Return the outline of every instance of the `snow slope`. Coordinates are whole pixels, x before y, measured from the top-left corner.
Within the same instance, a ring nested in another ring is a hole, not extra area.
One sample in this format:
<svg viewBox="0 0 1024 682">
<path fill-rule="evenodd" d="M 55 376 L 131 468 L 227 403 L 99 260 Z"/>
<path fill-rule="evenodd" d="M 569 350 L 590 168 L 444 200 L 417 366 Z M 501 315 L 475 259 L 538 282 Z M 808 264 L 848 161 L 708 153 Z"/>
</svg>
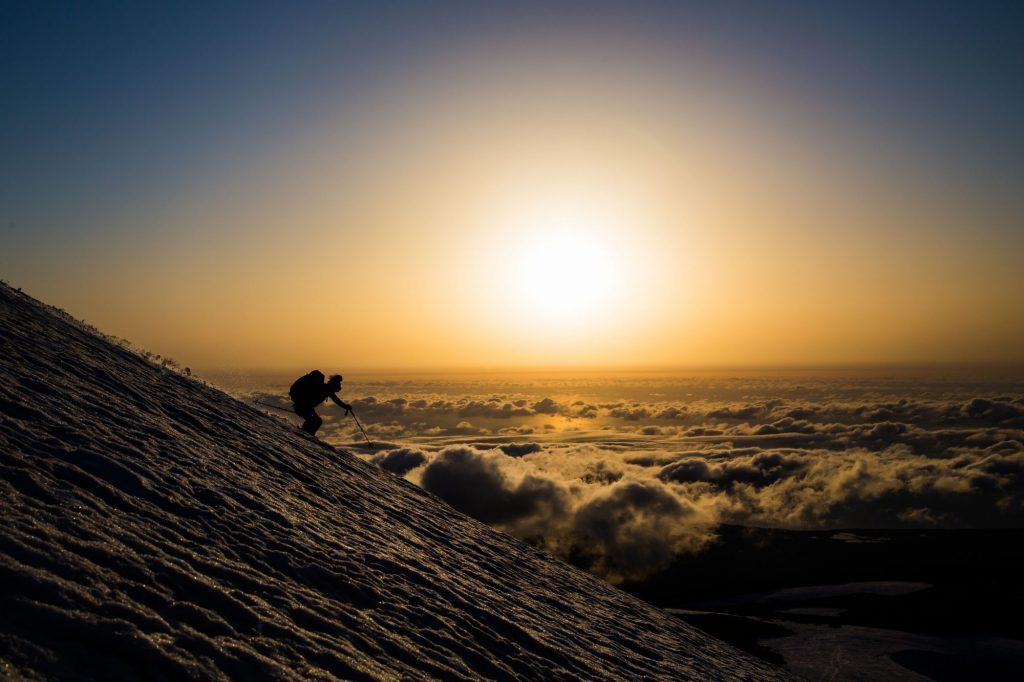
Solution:
<svg viewBox="0 0 1024 682">
<path fill-rule="evenodd" d="M 598 580 L 463 515 L 413 485 L 315 440 L 211 387 L 159 367 L 5 285 L 0 285 L 0 504 L 0 677 L 125 679 L 129 678 L 344 679 L 782 679 L 783 674 Z"/>
</svg>

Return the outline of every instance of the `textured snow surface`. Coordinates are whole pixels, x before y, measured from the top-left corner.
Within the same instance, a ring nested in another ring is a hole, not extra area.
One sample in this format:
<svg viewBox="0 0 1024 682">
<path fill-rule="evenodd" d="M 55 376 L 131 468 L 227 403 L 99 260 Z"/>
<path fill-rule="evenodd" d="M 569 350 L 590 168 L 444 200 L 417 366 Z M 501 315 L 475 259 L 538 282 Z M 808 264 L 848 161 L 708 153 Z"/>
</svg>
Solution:
<svg viewBox="0 0 1024 682">
<path fill-rule="evenodd" d="M 776 679 L 783 674 L 590 576 L 460 514 L 413 485 L 315 440 L 215 389 L 156 366 L 26 296 L 0 284 L 0 510 L 0 677 L 63 679 L 187 678 L 356 679 Z"/>
</svg>

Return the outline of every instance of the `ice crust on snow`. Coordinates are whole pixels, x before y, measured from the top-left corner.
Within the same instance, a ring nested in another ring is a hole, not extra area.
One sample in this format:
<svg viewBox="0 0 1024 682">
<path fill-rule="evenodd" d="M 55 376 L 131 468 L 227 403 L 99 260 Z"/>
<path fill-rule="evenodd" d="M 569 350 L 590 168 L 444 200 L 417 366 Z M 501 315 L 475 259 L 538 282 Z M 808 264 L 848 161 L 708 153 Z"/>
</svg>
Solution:
<svg viewBox="0 0 1024 682">
<path fill-rule="evenodd" d="M 6 285 L 0 285 L 0 508 L 0 677 L 59 679 L 719 679 L 782 680 L 785 674 L 582 572 L 459 513 L 417 487 L 343 451 L 308 438 L 290 426 L 211 387 L 158 366 Z"/>
</svg>

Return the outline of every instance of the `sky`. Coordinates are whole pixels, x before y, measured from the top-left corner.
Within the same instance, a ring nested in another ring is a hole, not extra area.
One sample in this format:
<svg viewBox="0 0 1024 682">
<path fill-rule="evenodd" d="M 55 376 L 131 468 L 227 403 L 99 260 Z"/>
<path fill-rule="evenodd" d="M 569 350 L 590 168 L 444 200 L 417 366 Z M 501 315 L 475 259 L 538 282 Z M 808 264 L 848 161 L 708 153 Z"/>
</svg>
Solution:
<svg viewBox="0 0 1024 682">
<path fill-rule="evenodd" d="M 719 366 L 1024 362 L 1023 191 L 1024 13 L 1016 3 L 608 2 L 123 3 L 51 4 L 12 2 L 0 8 L 0 277 L 102 329 L 195 368 L 307 367 Z"/>
</svg>

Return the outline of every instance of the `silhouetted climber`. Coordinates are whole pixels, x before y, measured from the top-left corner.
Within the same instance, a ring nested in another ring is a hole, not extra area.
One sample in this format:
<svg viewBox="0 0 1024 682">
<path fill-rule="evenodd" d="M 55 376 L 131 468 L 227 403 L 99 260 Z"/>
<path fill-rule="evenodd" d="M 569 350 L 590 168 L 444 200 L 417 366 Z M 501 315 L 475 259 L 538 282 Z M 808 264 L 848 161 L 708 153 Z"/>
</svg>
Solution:
<svg viewBox="0 0 1024 682">
<path fill-rule="evenodd" d="M 347 414 L 352 414 L 352 407 L 338 398 L 337 394 L 340 390 L 343 379 L 341 375 L 334 375 L 325 383 L 325 375 L 318 370 L 314 370 L 294 381 L 290 389 L 289 394 L 292 400 L 295 413 L 306 419 L 301 428 L 311 435 L 315 434 L 322 424 L 322 419 L 315 413 L 315 408 L 329 398 L 337 405 L 343 408 Z"/>
</svg>

